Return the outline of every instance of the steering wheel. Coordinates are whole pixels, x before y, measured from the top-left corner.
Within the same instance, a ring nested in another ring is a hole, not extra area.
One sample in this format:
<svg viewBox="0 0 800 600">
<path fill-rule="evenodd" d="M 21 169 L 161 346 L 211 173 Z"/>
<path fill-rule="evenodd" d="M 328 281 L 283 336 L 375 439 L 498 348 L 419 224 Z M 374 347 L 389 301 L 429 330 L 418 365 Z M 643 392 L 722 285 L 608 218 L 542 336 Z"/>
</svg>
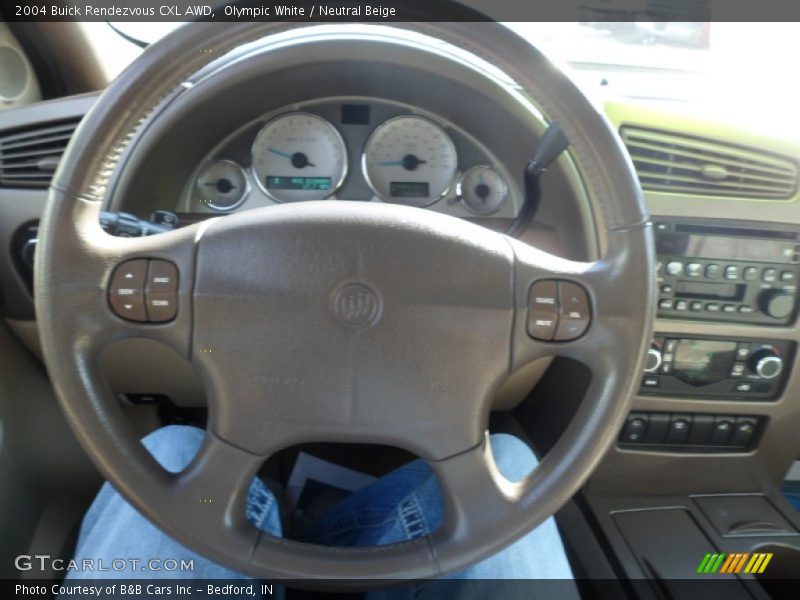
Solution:
<svg viewBox="0 0 800 600">
<path fill-rule="evenodd" d="M 287 204 L 230 215 L 152 237 L 118 238 L 104 234 L 97 213 L 109 194 L 108 179 L 121 168 L 139 127 L 159 127 L 159 106 L 192 87 L 181 84 L 213 63 L 219 68 L 235 50 L 278 32 L 302 31 L 303 24 L 187 25 L 148 49 L 102 96 L 80 125 L 55 177 L 41 226 L 36 268 L 36 302 L 45 360 L 62 407 L 83 446 L 108 480 L 146 517 L 182 544 L 232 569 L 258 577 L 293 580 L 327 579 L 351 587 L 366 579 L 425 579 L 456 572 L 506 547 L 549 517 L 580 488 L 616 437 L 638 383 L 653 318 L 653 236 L 631 166 L 615 134 L 576 88 L 533 47 L 500 25 L 489 23 L 423 23 L 398 25 L 440 40 L 497 66 L 566 133 L 586 186 L 598 201 L 598 232 L 605 243 L 602 259 L 574 263 L 464 220 L 399 205 L 342 201 Z M 428 538 L 372 548 L 330 548 L 276 538 L 257 530 L 244 517 L 248 485 L 263 462 L 277 450 L 306 441 L 390 444 L 414 452 L 429 462 L 443 491 L 443 526 Z M 99 368 L 99 355 L 110 343 L 128 337 L 150 338 L 172 347 L 195 366 L 207 390 L 209 421 L 201 451 L 183 473 L 169 474 L 145 450 L 124 417 Z M 590 367 L 593 376 L 585 399 L 561 439 L 526 480 L 511 484 L 496 469 L 486 435 L 493 394 L 512 372 L 543 355 L 571 357 Z M 162 323 L 125 320 L 113 312 L 108 291 L 121 272 L 166 269 L 166 311 L 176 305 L 175 317 Z M 546 334 L 531 308 L 550 290 L 566 324 L 575 316 L 577 326 Z"/>
</svg>

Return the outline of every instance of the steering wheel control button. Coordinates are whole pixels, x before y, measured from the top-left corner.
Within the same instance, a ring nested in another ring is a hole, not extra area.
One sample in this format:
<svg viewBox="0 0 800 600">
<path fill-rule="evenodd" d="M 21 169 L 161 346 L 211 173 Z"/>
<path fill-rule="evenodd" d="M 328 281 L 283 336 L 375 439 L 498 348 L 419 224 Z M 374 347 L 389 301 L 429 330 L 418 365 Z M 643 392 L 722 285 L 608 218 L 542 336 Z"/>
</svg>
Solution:
<svg viewBox="0 0 800 600">
<path fill-rule="evenodd" d="M 566 341 L 575 339 L 583 335 L 588 328 L 590 321 L 590 309 L 588 296 L 584 288 L 577 284 L 566 281 L 559 281 L 559 318 L 555 336 L 556 341 Z"/>
<path fill-rule="evenodd" d="M 557 282 L 553 280 L 545 280 L 537 282 L 531 287 L 529 305 L 528 332 L 534 339 L 546 341 L 553 340 L 558 322 L 558 309 L 559 303 Z"/>
<path fill-rule="evenodd" d="M 144 299 L 144 287 L 147 269 L 147 259 L 136 259 L 124 262 L 115 269 L 108 292 L 111 309 L 116 315 L 127 320 L 143 322 L 147 320 Z"/>
<path fill-rule="evenodd" d="M 145 303 L 148 320 L 152 322 L 165 322 L 173 320 L 177 313 L 177 285 L 178 275 L 176 266 L 170 262 L 154 259 L 149 261 L 148 276 L 145 291 Z"/>
</svg>

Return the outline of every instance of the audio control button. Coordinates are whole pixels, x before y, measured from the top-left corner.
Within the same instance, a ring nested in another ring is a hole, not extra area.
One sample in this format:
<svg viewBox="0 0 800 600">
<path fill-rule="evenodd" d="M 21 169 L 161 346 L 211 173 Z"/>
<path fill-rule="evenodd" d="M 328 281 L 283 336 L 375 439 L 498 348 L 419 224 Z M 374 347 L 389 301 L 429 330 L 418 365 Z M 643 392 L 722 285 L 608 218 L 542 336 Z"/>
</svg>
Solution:
<svg viewBox="0 0 800 600">
<path fill-rule="evenodd" d="M 782 271 L 780 276 L 780 280 L 783 282 L 790 282 L 795 280 L 795 273 L 791 271 Z"/>
<path fill-rule="evenodd" d="M 554 279 L 535 282 L 530 291 L 528 326 L 529 335 L 535 339 L 546 341 L 551 341 L 555 334 L 558 317 L 558 294 L 557 283 Z"/>
<path fill-rule="evenodd" d="M 702 311 L 703 307 L 703 303 L 700 301 L 692 301 L 690 305 L 690 310 L 693 311 L 697 312 L 698 311 Z"/>
<path fill-rule="evenodd" d="M 776 269 L 772 268 L 766 268 L 763 272 L 762 277 L 762 281 L 767 282 L 775 282 L 777 278 L 777 273 Z"/>
<path fill-rule="evenodd" d="M 687 276 L 692 277 L 699 277 L 702 272 L 702 265 L 699 263 L 690 263 L 686 265 L 685 272 Z"/>
<path fill-rule="evenodd" d="M 705 274 L 706 278 L 711 279 L 717 279 L 721 276 L 722 272 L 721 266 L 717 264 L 712 263 L 707 265 L 705 270 Z"/>
<path fill-rule="evenodd" d="M 718 312 L 720 309 L 720 305 L 717 303 L 708 303 L 705 305 L 705 309 L 710 312 Z"/>
<path fill-rule="evenodd" d="M 683 264 L 678 261 L 669 261 L 666 266 L 666 272 L 668 275 L 675 276 L 681 275 L 683 272 Z"/>
<path fill-rule="evenodd" d="M 559 307 L 558 323 L 554 339 L 558 341 L 566 341 L 575 339 L 583 335 L 588 328 L 590 321 L 590 308 L 588 296 L 584 288 L 577 284 L 566 281 L 558 281 Z"/>
<path fill-rule="evenodd" d="M 677 300 L 674 306 L 675 310 L 682 311 L 683 311 L 687 310 L 688 306 L 688 302 L 685 300 Z"/>
<path fill-rule="evenodd" d="M 750 359 L 750 369 L 760 377 L 767 380 L 776 378 L 783 371 L 783 361 L 775 349 L 769 348 L 763 348 L 753 353 Z"/>
<path fill-rule="evenodd" d="M 758 279 L 758 269 L 755 267 L 749 266 L 751 267 L 746 267 L 743 271 L 743 279 L 746 281 L 754 281 Z"/>
<path fill-rule="evenodd" d="M 795 300 L 792 294 L 779 290 L 766 290 L 760 297 L 763 312 L 772 317 L 778 319 L 783 319 L 789 316 L 793 312 Z"/>
<path fill-rule="evenodd" d="M 724 275 L 726 279 L 731 280 L 735 280 L 739 278 L 739 267 L 734 265 L 730 265 L 725 268 Z"/>
<path fill-rule="evenodd" d="M 673 306 L 673 301 L 670 299 L 661 299 L 659 302 L 659 308 L 662 309 L 671 309 Z"/>
<path fill-rule="evenodd" d="M 109 303 L 114 313 L 118 316 L 128 320 L 142 322 L 147 321 L 144 299 L 144 289 L 147 267 L 147 259 L 135 259 L 124 262 L 115 268 L 108 291 Z"/>
</svg>

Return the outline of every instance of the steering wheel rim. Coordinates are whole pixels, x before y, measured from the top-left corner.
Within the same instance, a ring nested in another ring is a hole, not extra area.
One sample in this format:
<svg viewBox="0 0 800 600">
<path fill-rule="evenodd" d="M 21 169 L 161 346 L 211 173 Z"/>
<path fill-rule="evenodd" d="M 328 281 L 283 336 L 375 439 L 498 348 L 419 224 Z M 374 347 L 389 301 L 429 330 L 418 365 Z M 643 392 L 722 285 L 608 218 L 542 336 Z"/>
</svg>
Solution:
<svg viewBox="0 0 800 600">
<path fill-rule="evenodd" d="M 170 95 L 182 92 L 180 83 L 244 43 L 305 25 L 252 23 L 238 25 L 192 24 L 154 45 L 108 88 L 78 129 L 55 176 L 40 230 L 35 293 L 45 359 L 60 402 L 75 433 L 101 471 L 142 514 L 186 546 L 233 569 L 259 577 L 290 580 L 334 579 L 336 587 L 363 587 L 365 580 L 423 579 L 456 572 L 510 544 L 547 518 L 577 491 L 614 440 L 637 386 L 653 319 L 653 252 L 650 226 L 629 161 L 612 131 L 576 88 L 525 41 L 496 24 L 442 23 L 403 24 L 488 60 L 510 76 L 551 119 L 557 119 L 573 143 L 571 150 L 599 204 L 607 247 L 603 257 L 592 264 L 564 260 L 464 221 L 398 206 L 318 202 L 259 209 L 148 238 L 113 238 L 103 233 L 97 219 L 109 174 L 122 165 L 121 155 L 136 128 Z M 427 458 L 443 487 L 445 522 L 433 536 L 405 543 L 371 548 L 332 548 L 302 544 L 261 534 L 245 520 L 246 486 L 271 452 L 313 435 L 330 440 L 392 442 Z M 211 392 L 209 426 L 201 452 L 183 473 L 171 476 L 158 466 L 127 425 L 97 367 L 101 350 L 113 341 L 134 336 L 150 337 L 170 346 L 194 363 Z M 587 364 L 594 373 L 584 402 L 559 442 L 526 481 L 512 485 L 497 474 L 484 433 L 492 393 L 509 373 L 545 354 L 569 356 Z M 108 309 L 106 290 L 115 268 L 128 259 L 163 259 L 178 265 L 178 316 L 168 324 L 141 324 L 121 320 Z M 284 322 L 328 342 L 281 350 L 287 362 L 268 384 L 272 401 L 266 406 L 252 385 L 238 403 L 230 367 L 251 375 L 258 370 L 252 359 L 256 340 L 229 332 L 215 315 L 238 309 L 269 324 L 272 335 L 287 334 Z M 558 343 L 532 340 L 526 328 L 531 284 L 546 279 L 568 280 L 587 289 L 592 309 L 592 325 L 582 338 Z M 358 386 L 338 378 L 335 399 L 326 410 L 318 378 L 291 369 L 315 347 L 317 359 L 338 360 L 328 346 L 339 341 L 357 349 L 375 372 L 359 372 L 344 362 Z M 380 307 L 367 323 L 343 323 L 335 306 L 343 286 L 356 284 Z M 318 267 L 302 300 L 317 332 L 300 323 L 284 295 L 303 282 L 295 270 L 304 264 Z M 289 247 L 297 256 L 253 285 L 253 261 L 277 253 L 290 258 Z M 407 348 L 421 343 L 448 373 L 445 379 L 411 358 Z M 386 275 L 379 262 L 364 259 L 367 247 L 385 260 L 406 249 L 408 255 Z M 363 392 L 375 393 L 388 380 L 390 402 L 364 401 Z M 250 300 L 257 297 L 280 309 L 269 317 Z M 299 232 L 314 230 L 319 236 L 298 245 Z M 289 434 L 289 423 L 304 422 L 304 435 Z M 232 272 L 224 272 L 221 258 L 241 262 Z M 407 349 L 389 350 L 392 336 L 399 336 Z M 364 348 L 386 352 L 391 361 L 372 357 Z M 319 261 L 333 247 L 342 260 Z M 256 421 L 266 410 L 274 426 Z M 403 333 L 400 316 L 416 326 Z M 436 415 L 447 421 L 420 428 Z M 301 412 L 310 410 L 316 416 L 310 424 Z M 405 281 L 411 292 L 393 285 Z M 237 353 L 231 342 L 245 344 Z"/>
</svg>

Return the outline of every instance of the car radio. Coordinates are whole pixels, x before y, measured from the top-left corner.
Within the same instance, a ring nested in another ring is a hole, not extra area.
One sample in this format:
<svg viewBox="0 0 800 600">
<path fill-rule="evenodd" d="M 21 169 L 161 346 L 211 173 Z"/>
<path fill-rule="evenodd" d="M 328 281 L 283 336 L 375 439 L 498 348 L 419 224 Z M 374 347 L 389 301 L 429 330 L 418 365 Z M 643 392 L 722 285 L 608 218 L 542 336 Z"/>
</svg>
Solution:
<svg viewBox="0 0 800 600">
<path fill-rule="evenodd" d="M 724 225 L 712 225 L 705 221 L 672 221 L 659 219 L 655 224 L 658 286 L 658 317 L 777 325 L 791 324 L 796 316 L 798 291 L 797 284 L 800 273 L 800 232 L 786 230 L 786 226 L 757 225 L 726 221 Z"/>
<path fill-rule="evenodd" d="M 781 341 L 747 340 L 724 338 L 699 338 L 656 335 L 648 352 L 640 393 L 676 396 L 712 397 L 746 400 L 770 400 L 776 398 L 782 390 L 786 374 L 785 366 L 791 363 L 794 347 L 793 342 Z"/>
</svg>

